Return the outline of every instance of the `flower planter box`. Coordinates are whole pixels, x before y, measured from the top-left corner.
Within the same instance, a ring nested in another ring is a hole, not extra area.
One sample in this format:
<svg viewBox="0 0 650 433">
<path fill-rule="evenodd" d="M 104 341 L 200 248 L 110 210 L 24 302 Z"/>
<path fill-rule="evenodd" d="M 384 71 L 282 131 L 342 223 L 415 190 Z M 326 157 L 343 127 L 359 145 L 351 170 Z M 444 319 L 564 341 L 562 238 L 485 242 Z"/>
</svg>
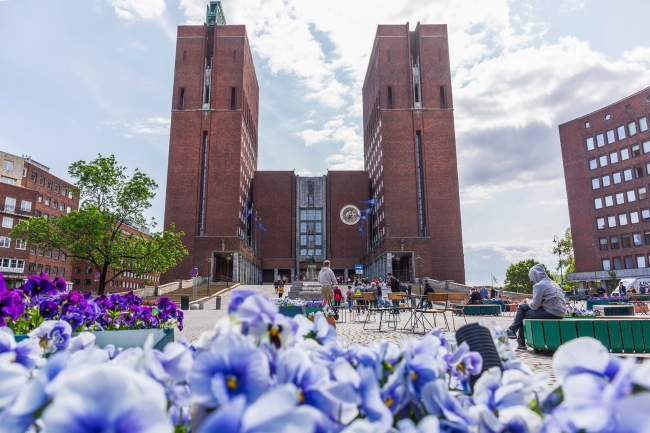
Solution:
<svg viewBox="0 0 650 433">
<path fill-rule="evenodd" d="M 591 310 L 595 309 L 592 307 L 595 305 L 609 305 L 610 303 L 611 302 L 607 299 L 603 299 L 601 300 L 587 300 L 587 310 Z"/>
<path fill-rule="evenodd" d="M 162 351 L 167 344 L 174 341 L 174 329 L 142 329 L 139 330 L 96 331 L 92 333 L 96 336 L 95 345 L 100 348 L 103 348 L 110 344 L 117 348 L 125 349 L 135 347 L 143 347 L 144 344 L 149 334 L 153 334 L 154 338 L 154 348 Z M 24 334 L 15 335 L 16 343 L 29 337 Z M 72 336 L 78 335 L 78 333 L 73 333 Z"/>
<path fill-rule="evenodd" d="M 295 306 L 291 307 L 279 307 L 279 312 L 284 315 L 288 317 L 293 317 L 300 314 L 304 314 L 304 311 L 302 306 Z"/>
<path fill-rule="evenodd" d="M 336 329 L 336 322 L 334 317 L 325 317 L 327 322 L 333 327 Z M 313 319 L 308 319 L 313 322 L 315 320 Z"/>
<path fill-rule="evenodd" d="M 317 311 L 322 311 L 322 307 L 305 307 L 305 315 L 308 315 L 313 312 L 314 313 L 319 312 Z"/>
</svg>

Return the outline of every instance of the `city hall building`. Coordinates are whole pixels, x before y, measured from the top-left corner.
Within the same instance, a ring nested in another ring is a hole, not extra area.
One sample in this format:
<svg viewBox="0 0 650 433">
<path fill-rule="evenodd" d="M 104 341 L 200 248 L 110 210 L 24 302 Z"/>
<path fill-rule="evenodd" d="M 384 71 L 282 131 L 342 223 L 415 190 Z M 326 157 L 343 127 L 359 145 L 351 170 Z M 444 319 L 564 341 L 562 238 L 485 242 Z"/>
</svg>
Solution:
<svg viewBox="0 0 650 433">
<path fill-rule="evenodd" d="M 619 101 L 563 124 L 559 128 L 575 260 L 576 273 L 569 275 L 569 281 L 614 280 L 611 271 L 615 271 L 617 278 L 650 276 L 650 202 L 648 195 L 650 172 L 650 131 L 648 127 L 648 115 L 650 111 L 650 86 Z"/>
<path fill-rule="evenodd" d="M 190 254 L 160 278 L 162 282 L 188 278 L 191 271 L 215 281 L 269 282 L 282 275 L 287 281 L 305 277 L 311 263 L 319 269 L 327 258 L 337 276 L 353 276 L 356 266 L 361 265 L 365 276 L 379 277 L 391 272 L 403 281 L 414 281 L 422 276 L 465 283 L 449 50 L 446 25 L 417 25 L 413 31 L 406 25 L 378 25 L 363 88 L 364 171 L 328 171 L 324 176 L 302 177 L 291 171 L 257 171 L 258 145 L 259 88 L 245 26 L 227 24 L 219 1 L 209 3 L 205 25 L 178 26 L 171 123 L 165 214 L 165 229 L 172 223 L 184 233 L 183 242 Z"/>
</svg>

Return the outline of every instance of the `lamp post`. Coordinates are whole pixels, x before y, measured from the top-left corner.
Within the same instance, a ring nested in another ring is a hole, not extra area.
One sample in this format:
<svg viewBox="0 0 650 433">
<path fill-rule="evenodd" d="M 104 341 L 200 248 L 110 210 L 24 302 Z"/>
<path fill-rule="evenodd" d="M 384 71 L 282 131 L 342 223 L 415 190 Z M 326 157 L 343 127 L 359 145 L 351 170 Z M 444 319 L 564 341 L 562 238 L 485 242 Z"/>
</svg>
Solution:
<svg viewBox="0 0 650 433">
<path fill-rule="evenodd" d="M 400 273 L 399 275 L 400 270 L 399 265 L 399 263 L 401 259 L 401 257 L 397 256 L 396 255 L 395 259 L 397 263 L 397 271 L 398 275 L 402 276 L 401 275 Z"/>
<path fill-rule="evenodd" d="M 210 282 L 210 281 L 212 277 L 212 258 L 210 258 L 206 259 L 206 262 L 209 263 L 210 271 L 209 270 L 208 280 L 207 291 L 206 295 L 209 296 Z"/>
<path fill-rule="evenodd" d="M 227 275 L 226 273 L 227 289 L 229 286 L 229 265 L 232 258 L 229 256 L 226 257 L 227 265 Z"/>
<path fill-rule="evenodd" d="M 420 281 L 420 285 L 422 282 L 422 278 L 420 270 L 420 263 L 422 259 L 420 256 L 417 256 L 415 259 L 417 263 L 417 267 L 418 279 Z"/>
<path fill-rule="evenodd" d="M 564 286 L 563 281 L 563 273 L 561 261 L 561 251 L 560 246 L 559 239 L 557 235 L 555 235 L 554 238 L 553 242 L 557 244 L 558 254 L 558 260 L 559 258 L 558 264 L 560 268 L 561 276 L 561 284 L 562 288 Z"/>
</svg>

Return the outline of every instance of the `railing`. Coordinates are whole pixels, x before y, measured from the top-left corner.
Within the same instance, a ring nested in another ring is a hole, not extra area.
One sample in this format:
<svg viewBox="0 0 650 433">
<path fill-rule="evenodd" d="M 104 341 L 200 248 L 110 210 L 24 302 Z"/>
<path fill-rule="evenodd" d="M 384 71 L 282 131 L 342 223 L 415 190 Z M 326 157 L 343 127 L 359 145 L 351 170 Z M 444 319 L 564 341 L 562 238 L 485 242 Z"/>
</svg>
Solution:
<svg viewBox="0 0 650 433">
<path fill-rule="evenodd" d="M 8 267 L 4 267 L 0 266 L 0 272 L 4 274 L 24 274 L 25 270 L 24 268 Z"/>
</svg>

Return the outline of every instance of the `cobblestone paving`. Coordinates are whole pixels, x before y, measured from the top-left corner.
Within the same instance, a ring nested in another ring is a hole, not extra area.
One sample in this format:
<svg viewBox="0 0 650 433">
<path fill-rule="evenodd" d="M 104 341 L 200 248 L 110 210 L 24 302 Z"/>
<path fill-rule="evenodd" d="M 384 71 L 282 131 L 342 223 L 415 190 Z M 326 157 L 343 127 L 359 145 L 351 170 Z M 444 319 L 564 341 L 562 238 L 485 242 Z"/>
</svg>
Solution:
<svg viewBox="0 0 650 433">
<path fill-rule="evenodd" d="M 386 328 L 384 323 L 381 332 L 369 329 L 363 330 L 363 324 L 346 311 L 337 323 L 337 332 L 345 341 L 348 346 L 355 343 L 366 345 L 372 341 L 384 339 L 398 344 L 403 340 L 410 338 L 418 338 L 420 334 L 411 332 L 411 329 L 403 329 L 410 317 L 410 313 L 403 312 L 395 330 Z M 191 342 L 196 340 L 203 332 L 213 329 L 216 322 L 227 314 L 228 305 L 230 301 L 230 294 L 226 293 L 222 298 L 221 310 L 215 310 L 215 300 L 213 299 L 206 303 L 204 310 L 191 310 L 185 311 L 184 329 L 181 333 L 176 329 L 175 334 L 176 339 L 182 336 L 186 338 Z M 534 373 L 545 373 L 549 375 L 551 384 L 555 382 L 552 372 L 552 352 L 535 353 L 530 349 L 526 351 L 516 350 L 516 357 L 525 362 Z M 489 328 L 496 326 L 507 328 L 512 321 L 513 316 L 467 316 L 467 322 L 472 323 L 476 322 Z M 269 297 L 276 297 L 273 285 L 247 286 L 245 288 L 252 288 Z M 462 317 L 455 317 L 456 326 L 460 328 L 464 323 Z M 367 324 L 367 328 L 377 328 L 378 323 L 374 322 Z M 639 364 L 650 357 L 650 356 L 642 355 L 639 360 Z M 446 315 L 453 329 L 449 315 Z M 416 330 L 421 332 L 421 328 Z"/>
</svg>

